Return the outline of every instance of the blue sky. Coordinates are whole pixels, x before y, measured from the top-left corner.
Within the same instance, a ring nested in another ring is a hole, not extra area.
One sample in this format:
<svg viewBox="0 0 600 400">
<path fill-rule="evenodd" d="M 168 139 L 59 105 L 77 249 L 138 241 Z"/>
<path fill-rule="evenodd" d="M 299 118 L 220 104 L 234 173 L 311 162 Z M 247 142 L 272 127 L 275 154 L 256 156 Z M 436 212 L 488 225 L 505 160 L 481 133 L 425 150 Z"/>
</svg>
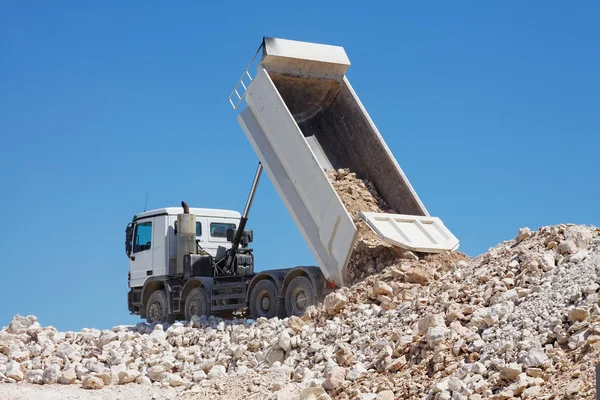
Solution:
<svg viewBox="0 0 600 400">
<path fill-rule="evenodd" d="M 124 228 L 134 214 L 141 211 L 148 191 L 148 209 L 178 204 L 185 199 L 191 206 L 243 209 L 257 160 L 226 99 L 264 35 L 345 46 L 352 64 L 347 75 L 394 155 L 432 215 L 439 216 L 461 241 L 461 251 L 473 256 L 517 234 L 518 228 L 565 223 L 600 224 L 598 170 L 600 119 L 599 3 L 542 1 L 400 3 L 333 1 L 289 5 L 279 2 L 178 2 L 170 7 L 153 2 L 29 2 L 0 3 L 0 208 L 3 212 L 0 236 L 2 294 L 0 326 L 8 324 L 14 314 L 35 314 L 42 324 L 68 330 L 136 323 L 140 318 L 128 315 L 126 299 L 128 263 L 124 251 Z M 249 226 L 254 229 L 258 269 L 278 268 L 315 262 L 269 179 L 262 179 L 250 216 Z"/>
</svg>

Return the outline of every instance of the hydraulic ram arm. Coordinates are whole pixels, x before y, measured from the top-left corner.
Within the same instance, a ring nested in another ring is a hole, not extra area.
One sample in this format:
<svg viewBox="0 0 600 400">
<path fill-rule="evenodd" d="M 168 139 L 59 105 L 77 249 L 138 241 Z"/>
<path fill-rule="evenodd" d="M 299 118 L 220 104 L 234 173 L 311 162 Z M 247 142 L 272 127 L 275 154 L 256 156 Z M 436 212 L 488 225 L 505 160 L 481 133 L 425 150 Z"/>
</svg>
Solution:
<svg viewBox="0 0 600 400">
<path fill-rule="evenodd" d="M 233 267 L 233 263 L 243 235 L 248 217 L 248 216 L 262 172 L 262 164 L 259 162 L 249 196 L 247 201 L 246 206 L 235 235 L 226 265 L 226 266 L 229 271 Z"/>
</svg>

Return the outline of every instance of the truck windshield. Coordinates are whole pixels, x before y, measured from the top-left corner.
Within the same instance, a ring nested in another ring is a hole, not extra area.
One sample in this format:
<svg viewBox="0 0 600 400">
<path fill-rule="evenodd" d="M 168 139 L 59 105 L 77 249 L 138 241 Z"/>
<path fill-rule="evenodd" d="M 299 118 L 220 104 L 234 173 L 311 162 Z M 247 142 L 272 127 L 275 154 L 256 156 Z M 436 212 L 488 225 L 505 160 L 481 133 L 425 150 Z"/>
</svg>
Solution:
<svg viewBox="0 0 600 400">
<path fill-rule="evenodd" d="M 152 234 L 152 222 L 148 222 L 140 223 L 136 225 L 135 240 L 133 252 L 136 253 L 142 251 L 147 250 L 151 248 Z"/>
</svg>

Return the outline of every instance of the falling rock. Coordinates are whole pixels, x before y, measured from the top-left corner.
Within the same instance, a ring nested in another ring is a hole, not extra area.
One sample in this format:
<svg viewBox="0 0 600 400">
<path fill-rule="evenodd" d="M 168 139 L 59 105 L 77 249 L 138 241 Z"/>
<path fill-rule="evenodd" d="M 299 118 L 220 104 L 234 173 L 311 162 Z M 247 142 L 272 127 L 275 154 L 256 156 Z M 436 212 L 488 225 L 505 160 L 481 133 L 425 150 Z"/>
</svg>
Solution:
<svg viewBox="0 0 600 400">
<path fill-rule="evenodd" d="M 589 310 L 588 310 L 584 308 L 578 307 L 569 311 L 569 320 L 573 322 L 583 321 L 587 319 L 590 315 Z"/>
<path fill-rule="evenodd" d="M 58 382 L 60 375 L 60 368 L 58 365 L 54 364 L 47 367 L 46 368 L 43 373 L 43 383 L 46 384 L 55 384 Z"/>
<path fill-rule="evenodd" d="M 340 293 L 334 292 L 326 296 L 324 303 L 325 309 L 330 315 L 334 315 L 340 312 L 344 308 L 348 301 L 347 298 Z"/>
<path fill-rule="evenodd" d="M 431 276 L 428 272 L 421 268 L 417 267 L 409 271 L 406 278 L 407 282 L 419 284 L 424 286 L 428 284 L 431 280 Z"/>
<path fill-rule="evenodd" d="M 77 375 L 74 369 L 71 369 L 73 368 L 62 371 L 61 375 L 59 379 L 59 383 L 64 385 L 73 384 L 77 381 Z"/>
<path fill-rule="evenodd" d="M 389 285 L 384 282 L 380 281 L 377 281 L 373 287 L 371 295 L 372 298 L 376 298 L 380 295 L 391 297 L 393 297 L 393 290 Z"/>
<path fill-rule="evenodd" d="M 94 376 L 88 376 L 83 379 L 83 381 L 82 385 L 84 389 L 95 390 L 104 388 L 104 383 L 102 379 L 98 377 Z"/>
<path fill-rule="evenodd" d="M 322 386 L 327 390 L 332 390 L 336 389 L 341 386 L 345 379 L 346 375 L 346 370 L 342 367 L 337 366 L 328 369 L 325 374 L 325 381 Z"/>
</svg>

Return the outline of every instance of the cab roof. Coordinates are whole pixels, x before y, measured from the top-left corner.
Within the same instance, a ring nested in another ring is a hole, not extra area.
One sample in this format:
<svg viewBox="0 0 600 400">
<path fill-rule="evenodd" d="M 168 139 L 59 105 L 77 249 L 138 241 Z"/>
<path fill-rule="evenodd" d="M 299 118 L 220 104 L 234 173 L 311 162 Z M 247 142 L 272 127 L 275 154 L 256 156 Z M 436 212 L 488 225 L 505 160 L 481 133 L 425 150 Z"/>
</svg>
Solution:
<svg viewBox="0 0 600 400">
<path fill-rule="evenodd" d="M 194 214 L 199 217 L 207 217 L 235 218 L 237 219 L 241 218 L 241 214 L 239 212 L 231 210 L 200 208 L 196 208 L 190 207 L 189 210 L 190 214 Z M 146 211 L 134 216 L 133 221 L 148 217 L 175 215 L 183 214 L 183 207 L 165 207 L 167 208 L 162 208 Z"/>
</svg>

